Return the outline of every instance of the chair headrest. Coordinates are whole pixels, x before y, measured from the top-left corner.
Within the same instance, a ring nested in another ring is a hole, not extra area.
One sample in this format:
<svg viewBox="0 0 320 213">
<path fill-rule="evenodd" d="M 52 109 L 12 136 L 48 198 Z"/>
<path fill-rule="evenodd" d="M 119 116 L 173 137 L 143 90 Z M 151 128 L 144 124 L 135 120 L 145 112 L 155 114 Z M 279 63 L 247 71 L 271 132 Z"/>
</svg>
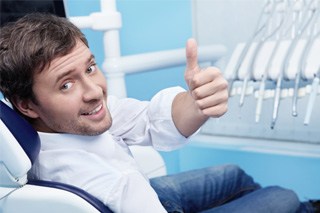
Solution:
<svg viewBox="0 0 320 213">
<path fill-rule="evenodd" d="M 5 180 L 2 174 L 6 173 L 13 177 L 9 177 L 17 182 L 22 179 L 25 179 L 23 182 L 25 182 L 27 173 L 30 169 L 33 163 L 36 159 L 39 153 L 40 149 L 40 139 L 37 132 L 33 128 L 32 126 L 17 113 L 6 104 L 2 101 L 0 101 L 0 144 L 1 149 L 0 160 L 0 169 L 5 171 L 0 173 L 2 173 L 0 181 Z"/>
</svg>

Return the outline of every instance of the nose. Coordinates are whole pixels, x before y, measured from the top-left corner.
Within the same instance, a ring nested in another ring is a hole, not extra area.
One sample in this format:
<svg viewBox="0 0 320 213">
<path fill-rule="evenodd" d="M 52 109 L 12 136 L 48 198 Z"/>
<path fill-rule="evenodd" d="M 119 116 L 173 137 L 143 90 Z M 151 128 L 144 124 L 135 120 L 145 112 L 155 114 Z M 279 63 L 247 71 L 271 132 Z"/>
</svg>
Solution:
<svg viewBox="0 0 320 213">
<path fill-rule="evenodd" d="M 95 101 L 100 99 L 103 94 L 103 90 L 102 89 L 99 85 L 99 84 L 94 81 L 94 79 L 92 79 L 89 77 L 88 77 L 83 80 L 83 101 L 86 102 L 90 102 Z"/>
</svg>

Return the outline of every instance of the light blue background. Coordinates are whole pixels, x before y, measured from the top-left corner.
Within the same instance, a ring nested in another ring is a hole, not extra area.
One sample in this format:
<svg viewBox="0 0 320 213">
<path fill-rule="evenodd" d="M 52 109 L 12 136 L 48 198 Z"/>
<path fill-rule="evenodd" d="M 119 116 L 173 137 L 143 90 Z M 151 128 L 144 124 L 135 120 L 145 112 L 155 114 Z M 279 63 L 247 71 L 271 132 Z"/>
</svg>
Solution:
<svg viewBox="0 0 320 213">
<path fill-rule="evenodd" d="M 320 198 L 320 160 L 309 158 L 279 155 L 275 154 L 265 154 L 228 149 L 219 149 L 211 145 L 202 146 L 201 141 L 197 141 L 178 151 L 166 153 L 161 153 L 164 157 L 168 169 L 168 173 L 175 173 L 181 171 L 215 165 L 230 163 L 238 164 L 258 181 L 263 185 L 280 185 L 292 189 L 298 193 L 301 199 L 314 198 Z M 191 0 L 117 0 L 117 6 L 118 10 L 122 15 L 123 26 L 120 32 L 121 40 L 121 49 L 122 55 L 128 55 L 147 52 L 171 49 L 184 47 L 186 40 L 192 36 L 192 15 Z M 176 68 L 161 70 L 157 70 L 153 72 L 130 75 L 126 76 L 126 79 L 128 96 L 144 100 L 148 100 L 159 90 L 166 87 L 179 85 L 185 87 L 185 83 L 183 79 L 184 66 Z M 70 16 L 74 16 L 87 15 L 93 12 L 99 11 L 100 5 L 99 0 L 67 0 L 67 11 Z M 91 49 L 95 55 L 101 68 L 104 56 L 102 46 L 102 33 L 89 30 L 83 30 L 88 38 Z"/>
</svg>

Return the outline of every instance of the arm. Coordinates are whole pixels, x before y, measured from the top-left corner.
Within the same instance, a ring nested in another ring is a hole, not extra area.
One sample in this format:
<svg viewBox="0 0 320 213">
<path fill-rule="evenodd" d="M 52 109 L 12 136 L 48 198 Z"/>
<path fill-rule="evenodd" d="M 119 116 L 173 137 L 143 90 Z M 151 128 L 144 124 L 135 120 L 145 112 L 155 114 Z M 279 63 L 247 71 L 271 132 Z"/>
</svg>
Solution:
<svg viewBox="0 0 320 213">
<path fill-rule="evenodd" d="M 185 80 L 189 88 L 189 91 L 180 93 L 174 99 L 172 106 L 172 115 L 174 123 L 180 133 L 186 137 L 191 135 L 210 117 L 220 117 L 227 111 L 228 89 L 227 81 L 223 77 L 220 71 L 216 68 L 211 67 L 201 70 L 197 61 L 197 45 L 194 39 L 189 39 L 186 46 L 187 67 L 185 73 Z"/>
</svg>

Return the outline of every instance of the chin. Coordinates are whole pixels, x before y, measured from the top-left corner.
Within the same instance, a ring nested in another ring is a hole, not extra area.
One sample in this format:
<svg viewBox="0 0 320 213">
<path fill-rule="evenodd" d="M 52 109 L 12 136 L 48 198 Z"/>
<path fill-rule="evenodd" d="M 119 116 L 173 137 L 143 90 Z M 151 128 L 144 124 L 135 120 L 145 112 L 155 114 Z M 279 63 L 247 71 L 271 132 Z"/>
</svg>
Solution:
<svg viewBox="0 0 320 213">
<path fill-rule="evenodd" d="M 106 128 L 104 129 L 88 129 L 77 131 L 74 132 L 74 134 L 82 135 L 87 136 L 95 136 L 100 135 L 107 131 L 110 128 Z"/>
<path fill-rule="evenodd" d="M 99 128 L 97 128 L 89 129 L 91 128 L 85 129 L 82 131 L 81 131 L 83 135 L 87 135 L 92 136 L 100 135 L 107 131 L 111 127 L 112 123 L 113 122 L 108 122 L 107 125 L 105 125 Z"/>
</svg>

